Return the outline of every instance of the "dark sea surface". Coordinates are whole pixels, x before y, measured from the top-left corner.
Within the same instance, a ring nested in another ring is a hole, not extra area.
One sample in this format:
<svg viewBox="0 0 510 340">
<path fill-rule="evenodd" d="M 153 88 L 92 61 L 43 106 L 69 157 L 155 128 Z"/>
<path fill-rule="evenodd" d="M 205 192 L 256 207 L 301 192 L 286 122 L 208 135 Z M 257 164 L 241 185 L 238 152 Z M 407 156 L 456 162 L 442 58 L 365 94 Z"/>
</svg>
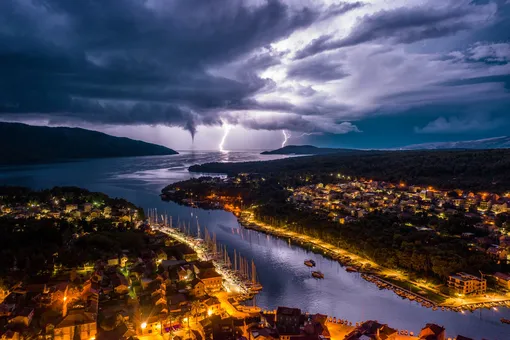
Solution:
<svg viewBox="0 0 510 340">
<path fill-rule="evenodd" d="M 448 337 L 453 338 L 459 334 L 478 339 L 489 339 L 510 340 L 510 326 L 500 323 L 500 317 L 510 318 L 510 310 L 501 308 L 497 311 L 486 309 L 464 314 L 452 312 L 435 311 L 422 307 L 418 304 L 401 298 L 387 290 L 380 290 L 374 285 L 365 281 L 356 273 L 348 273 L 336 262 L 292 244 L 287 239 L 280 239 L 257 232 L 244 229 L 238 224 L 234 214 L 218 210 L 211 211 L 181 206 L 175 203 L 161 201 L 159 195 L 162 188 L 168 184 L 195 176 L 186 170 L 190 165 L 216 161 L 243 161 L 276 159 L 282 156 L 264 155 L 251 151 L 226 153 L 214 152 L 183 152 L 179 155 L 87 160 L 67 163 L 0 168 L 0 185 L 21 185 L 37 189 L 57 186 L 77 186 L 106 193 L 111 196 L 124 198 L 146 209 L 157 208 L 159 213 L 168 213 L 176 221 L 190 221 L 194 229 L 198 220 L 202 227 L 216 233 L 218 241 L 226 246 L 231 253 L 235 249 L 248 259 L 254 259 L 260 281 L 264 288 L 255 300 L 263 309 L 275 309 L 279 306 L 299 307 L 304 311 L 327 314 L 354 322 L 373 319 L 399 329 L 406 329 L 418 333 L 427 321 L 446 326 Z M 307 257 L 317 261 L 317 266 L 325 275 L 324 281 L 311 278 L 310 269 L 302 263 Z"/>
</svg>

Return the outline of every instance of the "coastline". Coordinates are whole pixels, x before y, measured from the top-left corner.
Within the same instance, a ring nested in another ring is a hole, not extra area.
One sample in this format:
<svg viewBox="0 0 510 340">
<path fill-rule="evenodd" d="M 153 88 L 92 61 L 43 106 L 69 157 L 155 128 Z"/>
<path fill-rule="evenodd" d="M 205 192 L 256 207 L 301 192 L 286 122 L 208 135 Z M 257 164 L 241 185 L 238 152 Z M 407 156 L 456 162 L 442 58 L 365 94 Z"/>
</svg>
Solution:
<svg viewBox="0 0 510 340">
<path fill-rule="evenodd" d="M 327 243 L 323 242 L 318 242 L 309 237 L 293 232 L 287 231 L 281 228 L 269 226 L 252 218 L 248 223 L 241 217 L 236 215 L 239 222 L 243 227 L 261 232 L 282 238 L 292 238 L 294 241 L 299 240 L 303 243 L 310 244 L 322 250 L 324 254 L 339 262 L 342 267 L 348 265 L 342 262 L 342 257 L 346 256 L 353 260 L 365 264 L 370 264 L 372 270 L 364 270 L 362 266 L 357 272 L 361 273 L 361 277 L 367 281 L 375 284 L 381 289 L 388 289 L 392 291 L 403 298 L 420 303 L 423 307 L 445 310 L 449 310 L 462 313 L 466 311 L 473 311 L 480 308 L 490 308 L 503 307 L 510 308 L 510 296 L 499 298 L 494 298 L 489 302 L 483 301 L 476 301 L 476 296 L 473 300 L 462 303 L 457 299 L 453 299 L 442 294 L 436 292 L 431 289 L 430 285 L 424 285 L 414 281 L 396 271 L 381 266 L 369 260 Z M 413 292 L 404 287 L 411 284 L 423 290 L 426 294 L 419 292 Z M 446 298 L 441 302 L 425 296 L 430 294 Z M 402 282 L 401 286 L 395 281 Z"/>
<path fill-rule="evenodd" d="M 230 210 L 218 204 L 205 201 L 196 201 L 189 199 L 182 200 L 172 199 L 168 194 L 160 194 L 163 199 L 172 201 L 186 206 L 197 207 L 208 210 L 221 210 L 233 213 L 236 217 L 239 224 L 245 228 L 274 236 L 294 242 L 299 246 L 323 254 L 338 262 L 345 270 L 360 273 L 363 279 L 376 285 L 381 289 L 388 289 L 404 299 L 416 302 L 427 308 L 432 308 L 433 310 L 452 311 L 464 314 L 467 311 L 471 312 L 483 308 L 497 310 L 497 307 L 510 308 L 510 296 L 486 297 L 455 298 L 440 293 L 433 284 L 422 283 L 411 280 L 404 274 L 398 271 L 383 267 L 372 261 L 337 247 L 331 244 L 319 241 L 310 237 L 280 228 L 271 226 L 254 219 L 253 214 L 250 210 L 236 211 Z M 412 285 L 416 291 L 412 291 Z"/>
</svg>

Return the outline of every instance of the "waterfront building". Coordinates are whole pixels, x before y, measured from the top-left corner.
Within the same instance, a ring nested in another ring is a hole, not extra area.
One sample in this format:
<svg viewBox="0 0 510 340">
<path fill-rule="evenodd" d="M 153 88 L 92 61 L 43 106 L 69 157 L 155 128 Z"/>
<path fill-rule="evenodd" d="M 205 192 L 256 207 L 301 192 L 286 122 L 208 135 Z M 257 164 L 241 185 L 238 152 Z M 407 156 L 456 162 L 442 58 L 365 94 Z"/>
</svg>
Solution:
<svg viewBox="0 0 510 340">
<path fill-rule="evenodd" d="M 445 328 L 441 326 L 434 324 L 427 323 L 425 327 L 420 331 L 419 338 L 421 340 L 445 340 Z"/>
<path fill-rule="evenodd" d="M 487 284 L 486 280 L 473 275 L 461 272 L 454 275 L 450 275 L 448 281 L 448 287 L 453 290 L 457 294 L 463 295 L 476 294 L 482 294 L 486 292 Z"/>
<path fill-rule="evenodd" d="M 475 340 L 471 338 L 470 338 L 460 335 L 459 335 L 454 339 L 457 340 Z"/>
<path fill-rule="evenodd" d="M 276 315 L 276 323 L 277 329 L 280 335 L 280 340 L 289 340 L 292 336 L 300 335 L 300 324 L 301 310 L 297 308 L 278 307 Z"/>
<path fill-rule="evenodd" d="M 394 329 L 386 325 L 373 320 L 370 320 L 362 323 L 358 326 L 350 333 L 344 338 L 347 340 L 375 339 L 378 340 L 393 340 L 397 338 L 398 332 Z"/>
<path fill-rule="evenodd" d="M 205 286 L 205 289 L 209 291 L 218 291 L 221 289 L 222 285 L 222 276 L 213 269 L 209 269 L 199 273 L 197 276 L 203 282 Z"/>
</svg>

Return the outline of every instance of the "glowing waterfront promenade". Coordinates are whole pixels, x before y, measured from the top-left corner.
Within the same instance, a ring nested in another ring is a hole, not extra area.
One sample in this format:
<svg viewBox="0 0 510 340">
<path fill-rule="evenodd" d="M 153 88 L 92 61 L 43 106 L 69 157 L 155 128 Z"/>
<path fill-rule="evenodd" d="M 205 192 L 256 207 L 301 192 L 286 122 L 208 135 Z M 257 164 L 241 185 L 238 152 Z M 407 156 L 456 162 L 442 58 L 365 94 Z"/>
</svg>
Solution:
<svg viewBox="0 0 510 340">
<path fill-rule="evenodd" d="M 411 299 L 421 302 L 425 307 L 446 309 L 464 313 L 464 310 L 471 310 L 479 308 L 489 308 L 496 311 L 498 306 L 506 307 L 510 306 L 510 295 L 494 294 L 485 296 L 465 297 L 450 297 L 440 293 L 437 287 L 427 282 L 423 283 L 412 280 L 402 272 L 383 267 L 372 261 L 349 252 L 334 245 L 322 241 L 309 236 L 290 231 L 284 228 L 273 226 L 255 219 L 253 212 L 249 210 L 242 211 L 243 218 L 239 218 L 240 223 L 247 228 L 263 232 L 280 237 L 287 238 L 307 244 L 313 245 L 312 249 L 317 249 L 330 256 L 336 259 L 341 256 L 346 256 L 364 266 L 369 264 L 372 269 L 378 270 L 378 273 L 369 276 L 385 283 L 388 289 L 405 293 L 412 297 Z M 400 281 L 407 282 L 425 291 L 428 291 L 443 297 L 445 301 L 441 303 L 437 303 L 415 292 L 412 292 L 399 285 L 384 280 L 379 276 L 396 278 Z M 367 280 L 371 282 L 376 280 Z"/>
<path fill-rule="evenodd" d="M 201 261 L 212 261 L 217 272 L 223 277 L 225 290 L 228 292 L 232 292 L 242 294 L 254 294 L 255 292 L 249 289 L 243 281 L 238 279 L 235 271 L 230 269 L 223 263 L 217 260 L 216 254 L 211 254 L 209 249 L 204 245 L 202 240 L 193 237 L 185 234 L 174 228 L 166 226 L 156 225 L 150 226 L 155 230 L 162 232 L 187 245 L 194 250 Z"/>
</svg>

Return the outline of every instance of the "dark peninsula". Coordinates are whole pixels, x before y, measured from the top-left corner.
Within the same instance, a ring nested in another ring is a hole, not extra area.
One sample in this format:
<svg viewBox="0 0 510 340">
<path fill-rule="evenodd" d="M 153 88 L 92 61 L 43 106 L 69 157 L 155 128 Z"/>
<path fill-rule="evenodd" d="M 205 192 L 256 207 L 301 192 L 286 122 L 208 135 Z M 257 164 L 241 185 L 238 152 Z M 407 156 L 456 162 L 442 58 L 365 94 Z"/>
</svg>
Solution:
<svg viewBox="0 0 510 340">
<path fill-rule="evenodd" d="M 332 148 L 323 148 L 310 145 L 290 145 L 277 149 L 269 151 L 265 151 L 260 154 L 269 155 L 275 154 L 282 155 L 316 155 L 336 153 L 357 153 L 364 152 L 361 150 L 352 149 Z"/>
<path fill-rule="evenodd" d="M 297 176 L 312 176 L 325 184 L 331 175 L 340 172 L 345 175 L 370 178 L 381 181 L 404 182 L 449 189 L 479 190 L 484 191 L 505 192 L 510 190 L 510 178 L 507 173 L 510 168 L 510 149 L 495 149 L 493 150 L 429 150 L 397 151 L 364 151 L 360 153 L 342 153 L 297 157 L 263 162 L 209 163 L 191 166 L 189 170 L 193 172 L 208 173 L 219 173 L 235 176 L 242 173 L 255 173 L 260 174 L 267 178 L 272 177 L 280 179 L 293 178 Z"/>
<path fill-rule="evenodd" d="M 94 131 L 78 128 L 33 126 L 17 123 L 0 123 L 0 144 L 4 147 L 0 148 L 0 165 L 23 164 L 50 162 L 75 159 L 121 157 L 163 155 L 170 155 L 177 154 L 177 152 L 164 146 L 153 144 L 127 138 L 116 137 Z"/>
</svg>

